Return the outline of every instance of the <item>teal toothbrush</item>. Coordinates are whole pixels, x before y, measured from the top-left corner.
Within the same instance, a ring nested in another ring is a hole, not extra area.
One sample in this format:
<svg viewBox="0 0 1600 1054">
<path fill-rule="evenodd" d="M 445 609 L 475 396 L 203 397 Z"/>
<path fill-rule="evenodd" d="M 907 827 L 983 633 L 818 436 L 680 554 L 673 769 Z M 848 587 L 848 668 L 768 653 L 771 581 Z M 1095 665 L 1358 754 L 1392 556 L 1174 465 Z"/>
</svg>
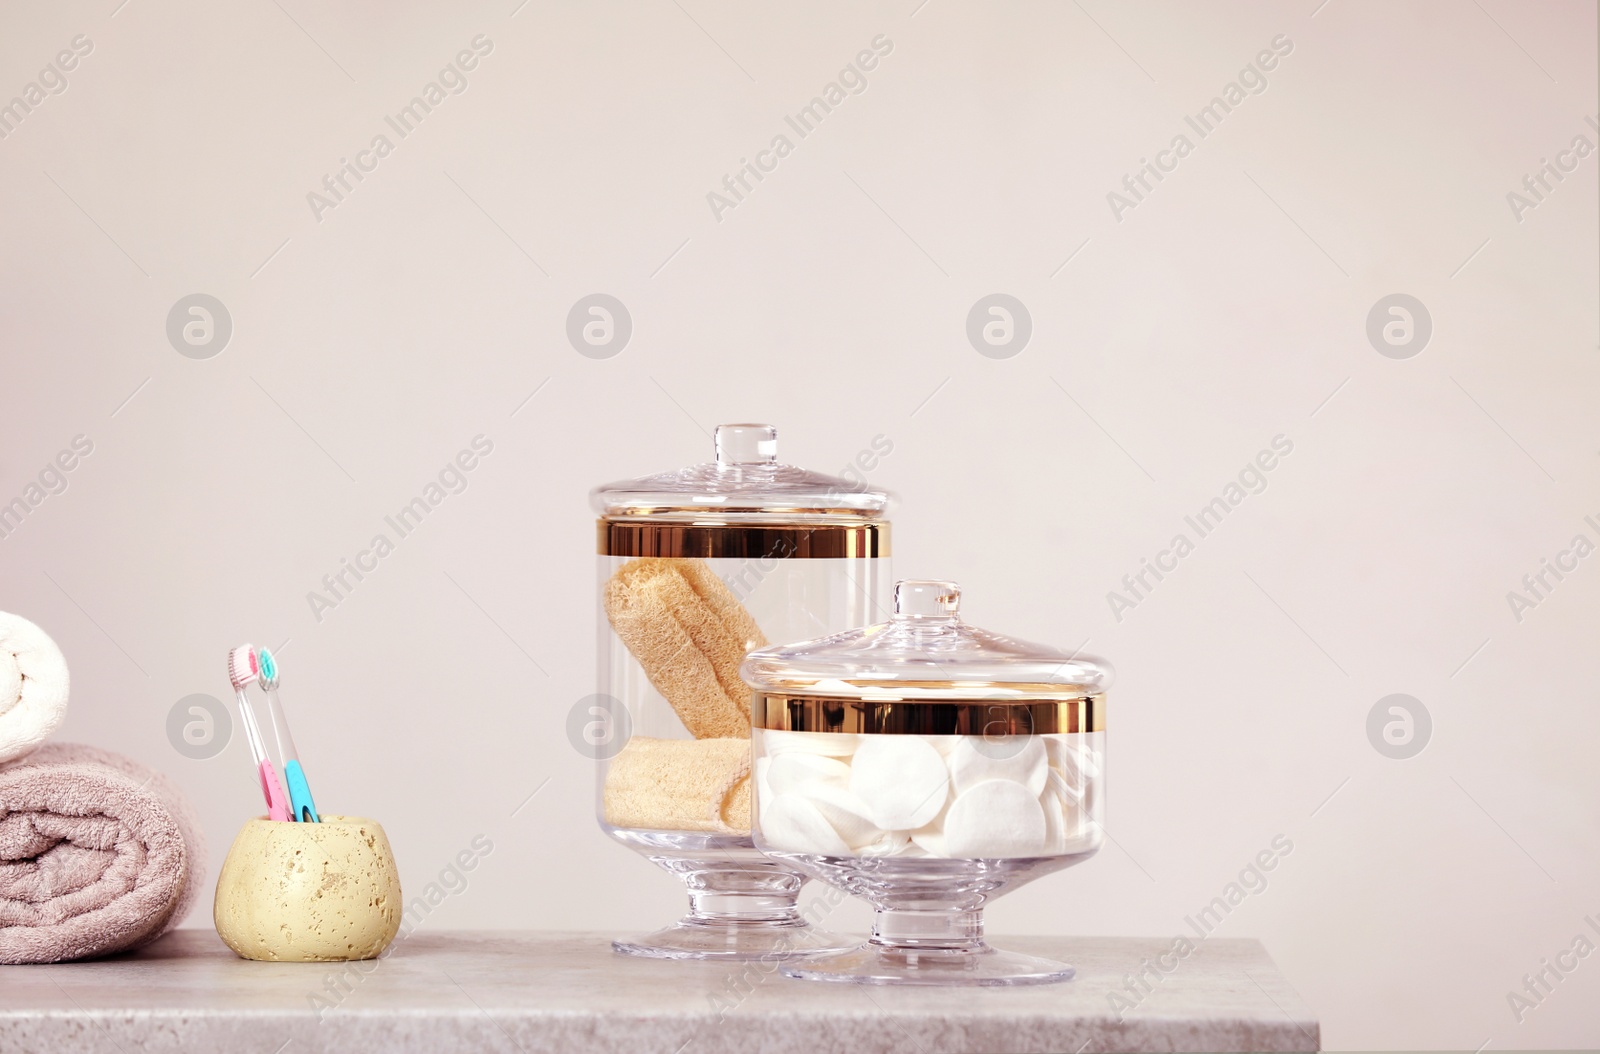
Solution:
<svg viewBox="0 0 1600 1054">
<path fill-rule="evenodd" d="M 301 822 L 320 823 L 320 818 L 295 748 L 277 691 L 279 680 L 276 662 L 269 650 L 263 647 L 258 650 L 260 684 L 267 694 L 269 717 L 277 739 L 294 820 Z"/>
</svg>

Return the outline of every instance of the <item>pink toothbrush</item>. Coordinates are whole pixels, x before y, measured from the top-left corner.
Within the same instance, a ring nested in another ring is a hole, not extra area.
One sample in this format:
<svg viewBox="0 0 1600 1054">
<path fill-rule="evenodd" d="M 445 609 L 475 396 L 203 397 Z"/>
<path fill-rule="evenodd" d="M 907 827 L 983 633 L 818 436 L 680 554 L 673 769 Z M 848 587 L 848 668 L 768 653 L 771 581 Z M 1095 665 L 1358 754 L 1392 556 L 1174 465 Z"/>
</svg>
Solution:
<svg viewBox="0 0 1600 1054">
<path fill-rule="evenodd" d="M 292 818 L 287 799 L 273 763 L 266 752 L 260 728 L 248 700 L 246 688 L 259 679 L 259 668 L 255 651 L 251 645 L 245 644 L 230 651 L 228 666 L 230 681 L 235 690 L 250 749 L 254 758 L 268 808 L 268 820 L 289 822 Z"/>
</svg>

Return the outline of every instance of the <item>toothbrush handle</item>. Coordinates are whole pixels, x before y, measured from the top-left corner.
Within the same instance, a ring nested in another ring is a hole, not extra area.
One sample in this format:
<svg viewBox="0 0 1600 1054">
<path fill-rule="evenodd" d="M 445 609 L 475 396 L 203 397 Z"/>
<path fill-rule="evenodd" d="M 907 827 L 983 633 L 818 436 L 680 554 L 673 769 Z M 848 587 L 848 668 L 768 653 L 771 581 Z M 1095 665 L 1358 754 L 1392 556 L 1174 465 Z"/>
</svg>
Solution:
<svg viewBox="0 0 1600 1054">
<path fill-rule="evenodd" d="M 292 758 L 285 763 L 285 777 L 295 820 L 302 822 L 320 823 L 320 817 L 318 813 L 301 766 L 297 759 Z"/>
<path fill-rule="evenodd" d="M 275 769 L 269 760 L 264 760 L 258 765 L 263 790 L 268 806 L 268 820 L 273 821 L 286 822 L 293 819 L 289 807 L 288 801 Z"/>
</svg>

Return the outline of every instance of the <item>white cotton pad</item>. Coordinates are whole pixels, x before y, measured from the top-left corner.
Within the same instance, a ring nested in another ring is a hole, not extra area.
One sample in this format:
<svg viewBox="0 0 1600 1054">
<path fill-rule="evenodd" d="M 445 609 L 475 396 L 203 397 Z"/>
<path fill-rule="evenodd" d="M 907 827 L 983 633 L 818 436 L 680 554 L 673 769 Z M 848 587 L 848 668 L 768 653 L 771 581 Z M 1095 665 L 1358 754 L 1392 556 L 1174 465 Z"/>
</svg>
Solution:
<svg viewBox="0 0 1600 1054">
<path fill-rule="evenodd" d="M 831 784 L 819 784 L 802 793 L 818 810 L 847 845 L 857 850 L 882 838 L 886 833 L 868 818 L 866 807 L 855 794 L 844 787 Z"/>
<path fill-rule="evenodd" d="M 788 731 L 784 730 L 764 730 L 760 733 L 762 748 L 767 755 L 772 756 L 793 752 L 836 757 L 846 757 L 854 753 L 858 746 L 860 737 L 856 734 Z"/>
<path fill-rule="evenodd" d="M 990 780 L 1009 780 L 1025 785 L 1035 798 L 1044 791 L 1049 771 L 1045 745 L 1038 736 L 1008 736 L 995 738 L 963 737 L 948 758 L 955 793 L 959 795 L 972 786 Z"/>
<path fill-rule="evenodd" d="M 1080 778 L 1072 770 L 1064 770 L 1055 766 L 1050 765 L 1048 785 L 1062 790 L 1074 800 L 1081 800 L 1083 793 L 1083 785 Z"/>
<path fill-rule="evenodd" d="M 919 829 L 910 833 L 910 839 L 911 843 L 933 857 L 946 857 L 950 855 L 948 851 L 942 825 L 936 822 Z"/>
<path fill-rule="evenodd" d="M 1041 737 L 1045 742 L 1050 765 L 1061 770 L 1070 783 L 1080 788 L 1087 780 L 1097 779 L 1101 774 L 1101 764 L 1097 751 L 1086 742 L 1073 743 L 1079 736 L 1068 734 L 1051 734 Z"/>
<path fill-rule="evenodd" d="M 940 735 L 926 737 L 926 741 L 930 743 L 941 756 L 948 757 L 961 741 L 961 737 Z"/>
<path fill-rule="evenodd" d="M 813 803 L 798 795 L 790 794 L 777 794 L 760 811 L 762 841 L 769 847 L 783 851 L 838 856 L 850 855 L 850 849 Z"/>
<path fill-rule="evenodd" d="M 1096 847 L 1102 842 L 1102 831 L 1092 818 L 1094 788 L 1096 784 L 1092 782 L 1082 789 L 1082 793 L 1075 793 L 1065 779 L 1053 768 L 1049 786 L 1044 797 L 1045 809 L 1050 810 L 1052 798 L 1057 800 L 1063 822 L 1063 841 L 1052 850 L 1062 853 L 1086 852 Z"/>
<path fill-rule="evenodd" d="M 844 788 L 850 777 L 850 766 L 835 758 L 806 753 L 792 752 L 768 758 L 767 781 L 771 791 L 776 794 L 794 793 L 809 794 L 819 786 L 832 785 Z"/>
<path fill-rule="evenodd" d="M 1046 794 L 1053 794 L 1059 796 L 1062 800 L 1076 804 L 1082 802 L 1082 795 L 1081 790 L 1077 788 L 1064 777 L 1058 769 L 1050 768 L 1048 776 Z"/>
<path fill-rule="evenodd" d="M 1098 780 L 1076 786 L 1057 769 L 1052 767 L 1046 794 L 1057 794 L 1065 804 L 1069 818 L 1067 837 L 1072 839 L 1074 830 L 1081 829 L 1094 814 L 1096 807 Z"/>
<path fill-rule="evenodd" d="M 1089 741 L 1086 741 L 1074 748 L 1077 755 L 1080 769 L 1086 781 L 1091 782 L 1098 780 L 1103 776 L 1104 766 L 1103 751 Z"/>
<path fill-rule="evenodd" d="M 861 744 L 853 757 L 849 787 L 867 807 L 868 815 L 878 826 L 887 830 L 910 830 L 921 827 L 937 816 L 945 804 L 949 793 L 949 781 L 944 759 L 928 742 L 914 736 L 884 735 L 869 738 Z"/>
<path fill-rule="evenodd" d="M 876 839 L 856 849 L 858 855 L 869 857 L 922 855 L 911 843 L 905 832 L 884 832 Z"/>
<path fill-rule="evenodd" d="M 1051 854 L 1061 853 L 1066 845 L 1068 830 L 1076 828 L 1076 810 L 1061 797 L 1055 781 L 1060 778 L 1052 771 L 1053 780 L 1041 798 L 1041 806 L 1044 814 L 1046 831 L 1045 840 L 1045 852 Z M 1071 823 L 1068 819 L 1069 811 L 1073 819 Z"/>
<path fill-rule="evenodd" d="M 1001 779 L 978 783 L 956 797 L 946 815 L 944 833 L 947 855 L 958 858 L 996 858 L 1043 855 L 1046 833 L 1044 813 L 1037 796 L 1020 782 Z"/>
<path fill-rule="evenodd" d="M 764 802 L 771 797 L 772 792 L 767 777 L 771 762 L 769 758 L 763 757 L 756 757 L 753 762 L 752 769 L 755 780 L 755 786 L 758 800 Z"/>
<path fill-rule="evenodd" d="M 1100 845 L 1103 839 L 1102 832 L 1098 825 L 1088 822 L 1081 822 L 1075 831 L 1069 831 L 1061 851 L 1065 853 L 1078 853 L 1092 851 Z"/>
<path fill-rule="evenodd" d="M 948 855 L 943 832 L 949 806 L 948 801 L 945 808 L 927 824 L 909 833 L 909 840 L 913 846 L 920 849 L 927 855 L 935 857 L 944 857 Z"/>
</svg>

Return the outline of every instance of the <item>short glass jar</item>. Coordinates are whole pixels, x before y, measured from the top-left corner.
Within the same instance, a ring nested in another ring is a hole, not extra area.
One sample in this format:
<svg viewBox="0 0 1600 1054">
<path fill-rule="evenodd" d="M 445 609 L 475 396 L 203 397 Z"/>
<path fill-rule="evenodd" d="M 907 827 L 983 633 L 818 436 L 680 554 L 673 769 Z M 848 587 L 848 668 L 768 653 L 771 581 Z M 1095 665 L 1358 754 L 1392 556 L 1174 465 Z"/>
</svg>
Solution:
<svg viewBox="0 0 1600 1054">
<path fill-rule="evenodd" d="M 737 671 L 747 652 L 770 641 L 797 640 L 866 625 L 886 606 L 889 581 L 887 493 L 856 482 L 778 463 L 775 428 L 759 424 L 728 424 L 716 428 L 714 462 L 597 488 L 591 496 L 598 514 L 599 637 L 595 735 L 586 737 L 600 762 L 596 807 L 605 832 L 680 878 L 689 889 L 689 912 L 679 922 L 651 934 L 613 942 L 624 953 L 667 958 L 769 959 L 849 948 L 852 943 L 807 924 L 796 904 L 806 874 L 755 849 L 750 832 L 750 696 Z"/>
<path fill-rule="evenodd" d="M 754 651 L 741 668 L 753 690 L 754 843 L 765 852 L 870 903 L 876 912 L 869 943 L 846 953 L 783 964 L 788 977 L 871 984 L 1015 985 L 1066 980 L 1074 971 L 1065 964 L 992 949 L 983 939 L 983 909 L 1003 891 L 1090 858 L 1103 841 L 1104 711 L 1111 670 L 1103 661 L 985 632 L 960 622 L 958 586 L 951 582 L 903 581 L 895 586 L 894 614 L 890 621 L 798 644 Z"/>
</svg>

